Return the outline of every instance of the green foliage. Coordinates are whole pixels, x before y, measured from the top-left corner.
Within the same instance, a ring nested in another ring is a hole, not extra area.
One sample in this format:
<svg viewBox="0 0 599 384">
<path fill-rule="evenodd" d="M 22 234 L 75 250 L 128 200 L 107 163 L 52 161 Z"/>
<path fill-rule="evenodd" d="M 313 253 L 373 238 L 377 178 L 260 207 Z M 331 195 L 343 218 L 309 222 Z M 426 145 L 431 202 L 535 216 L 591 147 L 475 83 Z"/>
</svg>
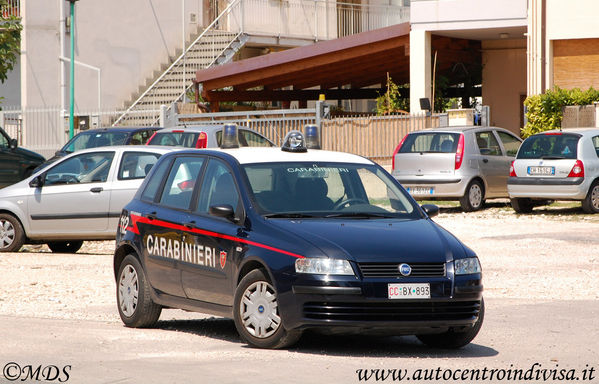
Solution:
<svg viewBox="0 0 599 384">
<path fill-rule="evenodd" d="M 553 129 L 560 128 L 563 115 L 562 109 L 566 106 L 581 105 L 589 105 L 599 100 L 599 91 L 592 88 L 592 87 L 585 91 L 575 88 L 576 89 L 567 90 L 556 87 L 552 90 L 548 90 L 543 94 L 530 96 L 525 100 L 524 104 L 527 108 L 526 116 L 527 118 L 527 124 L 521 130 L 521 136 L 525 138 L 537 133 Z"/>
<path fill-rule="evenodd" d="M 409 85 L 398 85 L 394 83 L 390 77 L 388 77 L 387 86 L 387 92 L 376 99 L 377 104 L 376 107 L 376 111 L 377 115 L 387 115 L 393 113 L 401 112 L 406 113 L 409 109 L 410 99 L 402 97 L 400 89 L 404 89 L 409 88 Z"/>
<path fill-rule="evenodd" d="M 22 29 L 22 26 L 19 18 L 13 17 L 4 17 L 2 12 L 8 5 L 6 0 L 0 0 L 0 82 L 4 82 L 7 78 L 7 73 L 12 70 L 20 53 L 20 33 Z"/>
</svg>

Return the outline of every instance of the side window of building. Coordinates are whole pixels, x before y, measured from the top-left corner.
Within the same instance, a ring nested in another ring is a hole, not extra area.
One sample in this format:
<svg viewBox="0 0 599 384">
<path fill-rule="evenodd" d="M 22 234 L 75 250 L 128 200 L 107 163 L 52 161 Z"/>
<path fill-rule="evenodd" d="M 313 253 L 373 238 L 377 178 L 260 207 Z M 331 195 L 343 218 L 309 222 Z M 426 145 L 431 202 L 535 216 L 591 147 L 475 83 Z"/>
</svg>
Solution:
<svg viewBox="0 0 599 384">
<path fill-rule="evenodd" d="M 204 161 L 204 157 L 188 156 L 176 158 L 171 168 L 161 196 L 160 203 L 166 206 L 179 209 L 188 209 L 190 205 L 195 182 L 198 178 Z"/>
<path fill-rule="evenodd" d="M 497 132 L 498 135 L 503 144 L 507 156 L 515 157 L 519 148 L 521 144 L 521 141 L 511 135 L 504 132 Z"/>
<path fill-rule="evenodd" d="M 119 180 L 142 179 L 147 175 L 160 156 L 159 154 L 143 152 L 125 152 L 122 157 L 119 169 L 118 178 Z"/>
<path fill-rule="evenodd" d="M 45 175 L 44 185 L 74 184 L 77 183 L 98 183 L 107 181 L 108 176 L 114 155 L 114 152 L 89 153 L 70 158 L 51 168 Z"/>
<path fill-rule="evenodd" d="M 236 214 L 239 209 L 240 200 L 238 191 L 234 182 L 233 176 L 230 170 L 225 164 L 218 160 L 212 159 L 208 165 L 199 195 L 199 201 L 196 213 L 209 214 L 209 206 L 220 205 L 230 205 L 234 210 Z"/>
<path fill-rule="evenodd" d="M 476 139 L 481 155 L 500 156 L 502 155 L 500 147 L 492 131 L 483 131 L 475 133 Z"/>
</svg>

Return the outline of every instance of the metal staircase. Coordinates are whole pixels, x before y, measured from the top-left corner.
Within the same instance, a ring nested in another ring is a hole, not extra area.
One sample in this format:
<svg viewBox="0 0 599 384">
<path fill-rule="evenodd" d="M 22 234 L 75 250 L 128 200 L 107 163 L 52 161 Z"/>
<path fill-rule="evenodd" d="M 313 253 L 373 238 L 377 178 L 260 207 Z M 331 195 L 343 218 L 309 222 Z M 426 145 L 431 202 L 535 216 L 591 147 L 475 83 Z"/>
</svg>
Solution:
<svg viewBox="0 0 599 384">
<path fill-rule="evenodd" d="M 156 125 L 159 119 L 161 105 L 171 106 L 175 102 L 183 100 L 192 86 L 197 70 L 226 63 L 232 60 L 233 56 L 247 42 L 248 38 L 243 32 L 241 0 L 234 0 L 181 54 L 167 69 L 154 80 L 150 86 L 135 99 L 130 106 L 112 125 L 127 126 L 139 126 Z"/>
</svg>

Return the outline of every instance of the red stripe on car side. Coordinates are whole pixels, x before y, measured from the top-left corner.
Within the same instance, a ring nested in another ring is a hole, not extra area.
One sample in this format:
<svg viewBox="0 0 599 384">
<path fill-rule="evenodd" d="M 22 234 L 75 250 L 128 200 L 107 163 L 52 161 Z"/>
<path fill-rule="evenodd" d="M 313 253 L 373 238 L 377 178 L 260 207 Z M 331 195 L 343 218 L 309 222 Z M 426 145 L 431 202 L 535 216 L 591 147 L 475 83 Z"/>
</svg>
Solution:
<svg viewBox="0 0 599 384">
<path fill-rule="evenodd" d="M 137 223 L 149 224 L 166 228 L 199 234 L 238 242 L 263 248 L 297 258 L 305 258 L 304 256 L 280 249 L 263 244 L 240 238 L 197 228 L 189 228 L 182 225 L 172 223 L 156 219 L 151 220 L 143 216 L 131 215 L 132 227 L 127 228 L 138 235 L 139 231 L 137 227 Z"/>
</svg>

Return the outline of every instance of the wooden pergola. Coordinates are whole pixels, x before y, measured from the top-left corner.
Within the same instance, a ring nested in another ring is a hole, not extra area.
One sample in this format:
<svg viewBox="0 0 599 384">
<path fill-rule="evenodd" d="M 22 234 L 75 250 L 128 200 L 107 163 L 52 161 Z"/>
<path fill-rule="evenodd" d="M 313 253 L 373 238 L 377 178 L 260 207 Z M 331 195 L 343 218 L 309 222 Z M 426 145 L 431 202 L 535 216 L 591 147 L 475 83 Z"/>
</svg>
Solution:
<svg viewBox="0 0 599 384">
<path fill-rule="evenodd" d="M 386 92 L 387 73 L 396 84 L 404 84 L 409 82 L 409 22 L 393 26 L 300 47 L 234 62 L 197 71 L 195 82 L 202 85 L 202 98 L 211 104 L 213 110 L 218 110 L 218 103 L 224 101 L 280 101 L 286 104 L 291 101 L 298 100 L 301 107 L 305 107 L 308 100 L 318 100 L 320 93 L 330 100 L 359 99 L 373 99 Z M 438 73 L 450 73 L 455 70 L 455 62 L 480 63 L 480 42 L 433 36 L 433 49 L 438 51 Z"/>
</svg>

